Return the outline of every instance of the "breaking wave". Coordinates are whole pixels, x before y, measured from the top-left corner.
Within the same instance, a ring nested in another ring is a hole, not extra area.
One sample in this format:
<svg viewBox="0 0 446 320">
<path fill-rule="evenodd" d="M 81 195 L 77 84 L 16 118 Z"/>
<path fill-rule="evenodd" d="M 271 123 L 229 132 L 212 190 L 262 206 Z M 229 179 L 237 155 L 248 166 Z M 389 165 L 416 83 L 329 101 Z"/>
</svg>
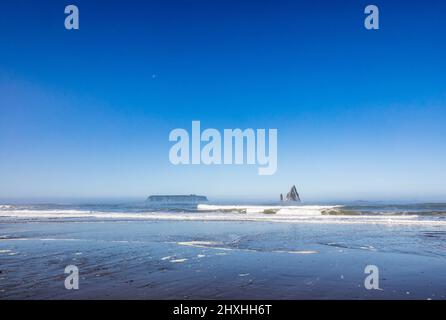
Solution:
<svg viewBox="0 0 446 320">
<path fill-rule="evenodd" d="M 164 220 L 189 221 L 245 221 L 299 223 L 344 224 L 380 224 L 421 225 L 446 225 L 446 211 L 443 211 L 444 207 L 437 207 L 433 210 L 428 210 L 424 207 L 398 209 L 394 208 L 390 210 L 382 206 L 366 207 L 339 205 L 300 205 L 296 206 L 272 205 L 220 205 L 198 204 L 193 210 L 189 207 L 181 210 L 177 207 L 173 210 L 166 209 L 158 210 L 148 207 L 129 208 L 119 207 L 112 210 L 108 207 L 94 206 L 94 210 L 90 210 L 88 206 L 84 207 L 80 206 L 74 207 L 69 206 L 53 208 L 49 205 L 41 206 L 23 206 L 1 205 L 0 210 L 0 220 L 29 220 L 33 221 L 72 220 Z"/>
<path fill-rule="evenodd" d="M 320 215 L 323 210 L 333 209 L 341 206 L 322 206 L 316 205 L 294 206 L 257 206 L 229 205 L 214 205 L 200 204 L 196 207 L 198 211 L 223 212 L 253 213 L 274 214 L 287 214 L 297 213 L 301 215 Z"/>
<path fill-rule="evenodd" d="M 198 204 L 197 211 L 224 212 L 235 212 L 245 214 L 253 213 L 274 214 L 294 214 L 302 216 L 320 215 L 331 216 L 373 216 L 377 217 L 414 216 L 431 216 L 446 217 L 446 205 L 442 204 L 412 205 L 394 205 L 386 206 L 380 205 L 370 206 L 372 205 L 362 206 L 334 205 L 311 205 L 289 206 L 263 206 L 249 205 L 245 206 L 241 205 L 216 205 Z M 434 210 L 431 210 L 432 206 Z"/>
</svg>

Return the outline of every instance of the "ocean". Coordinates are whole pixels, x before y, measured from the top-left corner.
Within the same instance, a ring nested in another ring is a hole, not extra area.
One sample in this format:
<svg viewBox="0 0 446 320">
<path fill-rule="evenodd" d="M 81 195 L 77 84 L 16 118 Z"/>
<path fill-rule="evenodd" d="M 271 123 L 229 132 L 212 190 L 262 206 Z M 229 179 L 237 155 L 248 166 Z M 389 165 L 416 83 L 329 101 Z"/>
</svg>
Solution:
<svg viewBox="0 0 446 320">
<path fill-rule="evenodd" d="M 318 203 L 295 205 L 285 205 L 278 203 L 255 203 L 151 204 L 143 201 L 124 203 L 77 203 L 1 204 L 0 209 L 0 299 L 245 299 L 446 299 L 446 203 L 388 203 L 380 202 Z M 79 268 L 80 280 L 79 290 L 66 290 L 64 268 L 73 264 Z M 377 288 L 368 289 L 366 267 L 373 265 L 379 271 Z"/>
<path fill-rule="evenodd" d="M 430 225 L 444 225 L 446 221 L 446 203 L 400 203 L 368 202 L 363 201 L 354 203 L 332 204 L 298 204 L 270 203 L 254 203 L 244 204 L 240 202 L 207 204 L 209 203 L 158 203 L 144 202 L 122 203 L 68 203 L 10 204 L 0 204 L 0 221 L 21 220 L 68 220 L 72 219 L 113 220 L 175 220 L 220 221 L 256 221 L 298 223 L 356 223 Z"/>
</svg>

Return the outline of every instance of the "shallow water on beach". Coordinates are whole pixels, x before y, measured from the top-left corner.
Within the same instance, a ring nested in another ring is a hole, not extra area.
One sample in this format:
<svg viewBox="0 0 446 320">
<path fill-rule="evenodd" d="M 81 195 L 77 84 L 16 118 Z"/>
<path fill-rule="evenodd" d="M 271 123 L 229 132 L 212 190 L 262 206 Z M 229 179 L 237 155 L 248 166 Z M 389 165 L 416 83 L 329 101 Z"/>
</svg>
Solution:
<svg viewBox="0 0 446 320">
<path fill-rule="evenodd" d="M 343 223 L 291 223 L 263 221 L 198 221 L 78 218 L 51 219 L 45 218 L 21 218 L 3 217 L 0 223 L 0 299 L 7 299 L 183 299 L 296 299 L 446 299 L 446 228 L 443 224 Z M 66 265 L 76 265 L 80 272 L 80 290 L 65 290 L 64 285 Z M 380 290 L 367 290 L 364 286 L 366 265 L 375 265 L 379 268 Z M 437 216 L 433 221 L 441 221 Z"/>
</svg>

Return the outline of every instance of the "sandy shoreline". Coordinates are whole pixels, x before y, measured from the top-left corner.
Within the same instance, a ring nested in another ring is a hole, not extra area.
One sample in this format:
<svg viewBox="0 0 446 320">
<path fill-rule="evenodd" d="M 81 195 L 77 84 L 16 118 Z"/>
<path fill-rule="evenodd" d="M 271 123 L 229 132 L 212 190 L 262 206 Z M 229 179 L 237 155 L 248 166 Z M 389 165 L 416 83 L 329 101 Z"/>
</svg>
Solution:
<svg viewBox="0 0 446 320">
<path fill-rule="evenodd" d="M 444 299 L 446 295 L 446 279 L 444 242 L 446 231 L 442 226 L 427 227 L 423 226 L 323 225 L 241 222 L 151 221 L 52 222 L 18 222 L 0 224 L 0 299 L 7 299 L 387 299 Z M 368 290 L 364 288 L 364 267 L 371 264 L 380 268 L 380 290 Z M 77 265 L 80 272 L 80 290 L 66 290 L 64 268 L 68 265 Z"/>
</svg>

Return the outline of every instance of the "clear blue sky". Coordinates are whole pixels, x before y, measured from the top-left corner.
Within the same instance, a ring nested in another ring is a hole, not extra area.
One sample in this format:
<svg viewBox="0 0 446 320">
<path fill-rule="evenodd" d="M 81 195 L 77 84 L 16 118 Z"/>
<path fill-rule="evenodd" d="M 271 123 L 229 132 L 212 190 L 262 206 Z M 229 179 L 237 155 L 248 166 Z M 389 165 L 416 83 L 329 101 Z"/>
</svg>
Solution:
<svg viewBox="0 0 446 320">
<path fill-rule="evenodd" d="M 297 185 L 304 199 L 446 199 L 446 3 L 442 1 L 245 1 L 218 0 L 94 1 L 30 1 L 4 0 L 0 5 L 0 198 L 79 197 L 141 197 L 155 193 L 203 193 L 215 199 L 233 198 L 274 199 L 293 184 Z M 168 133 L 176 127 L 189 128 L 192 120 L 201 120 L 202 127 L 225 128 L 277 128 L 279 137 L 278 172 L 272 176 L 258 176 L 256 166 L 172 166 L 168 159 Z M 368 31 L 363 26 L 365 6 L 372 3 L 380 7 L 380 31 Z M 80 31 L 64 30 L 64 6 L 75 3 L 80 8 Z"/>
</svg>

